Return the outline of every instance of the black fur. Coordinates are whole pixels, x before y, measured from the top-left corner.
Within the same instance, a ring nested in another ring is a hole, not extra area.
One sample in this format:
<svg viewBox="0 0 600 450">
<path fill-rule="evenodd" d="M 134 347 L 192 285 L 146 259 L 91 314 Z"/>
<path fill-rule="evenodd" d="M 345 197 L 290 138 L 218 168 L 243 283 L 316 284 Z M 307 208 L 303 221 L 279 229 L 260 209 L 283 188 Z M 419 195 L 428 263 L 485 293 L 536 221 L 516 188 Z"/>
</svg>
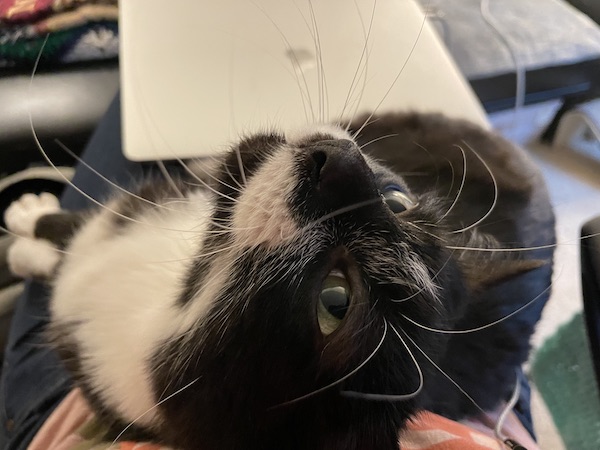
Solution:
<svg viewBox="0 0 600 450">
<path fill-rule="evenodd" d="M 80 213 L 61 212 L 59 213 L 45 215 L 39 218 L 35 225 L 34 236 L 39 239 L 44 239 L 50 241 L 59 248 L 64 248 L 80 226 L 83 223 L 84 219 Z"/>
<path fill-rule="evenodd" d="M 387 163 L 389 169 L 365 162 L 353 143 L 318 134 L 301 143 L 295 157 L 297 186 L 286 205 L 298 223 L 312 231 L 273 248 L 257 246 L 238 256 L 227 282 L 212 303 L 211 310 L 190 333 L 160 344 L 151 360 L 153 389 L 158 400 L 189 386 L 184 393 L 174 396 L 158 406 L 163 422 L 152 433 L 167 444 L 186 449 L 321 449 L 392 450 L 398 447 L 398 431 L 419 410 L 428 409 L 456 419 L 479 411 L 422 356 L 417 346 L 448 372 L 483 408 L 493 408 L 506 398 L 514 383 L 514 370 L 526 360 L 530 337 L 547 297 L 551 273 L 552 249 L 510 254 L 476 252 L 458 248 L 524 247 L 554 243 L 553 216 L 541 177 L 527 157 L 503 139 L 465 122 L 447 120 L 440 116 L 386 115 L 364 129 L 356 142 L 360 146 L 386 135 L 396 135 L 367 146 L 362 150 Z M 284 138 L 272 133 L 247 139 L 225 155 L 209 183 L 216 192 L 212 232 L 231 226 L 232 212 L 244 178 L 237 159 L 241 156 L 247 181 L 274 151 L 288 151 Z M 352 302 L 340 327 L 327 336 L 318 329 L 317 304 L 323 281 L 333 269 L 344 273 L 350 282 Z M 208 255 L 232 243 L 229 233 L 204 235 L 200 248 L 183 281 L 178 306 L 184 315 L 217 258 Z M 499 319 L 540 294 L 539 300 L 529 307 L 534 313 L 514 317 L 475 334 L 451 335 L 423 330 L 406 319 L 437 329 L 470 329 Z M 399 186 L 418 206 L 396 216 L 381 200 L 380 193 L 390 184 Z M 394 395 L 414 392 L 420 384 L 412 353 L 423 370 L 425 382 L 421 395 L 402 401 L 376 401 L 347 397 L 347 391 Z M 300 401 L 294 400 L 341 379 L 367 359 L 381 340 L 385 329 L 387 334 L 379 350 L 359 372 L 332 387 Z M 411 270 L 413 260 L 422 262 L 429 278 L 435 282 L 437 293 L 428 291 Z M 488 212 L 496 191 L 489 172 L 471 148 L 476 149 L 496 179 L 498 198 L 494 209 L 478 227 L 469 227 Z M 135 199 L 124 203 L 119 210 L 126 215 L 143 213 L 146 203 Z M 90 400 L 106 418 L 109 414 L 82 377 L 82 384 Z M 323 215 L 362 201 L 362 206 L 322 221 Z M 160 203 L 160 195 L 144 193 L 144 197 Z M 77 349 L 71 347 L 68 359 L 78 360 Z M 463 148 L 468 170 L 463 172 L 463 155 L 457 147 Z M 161 185 L 155 183 L 150 192 L 160 192 Z M 459 194 L 463 174 L 466 186 Z M 362 119 L 350 128 L 358 130 Z"/>
</svg>

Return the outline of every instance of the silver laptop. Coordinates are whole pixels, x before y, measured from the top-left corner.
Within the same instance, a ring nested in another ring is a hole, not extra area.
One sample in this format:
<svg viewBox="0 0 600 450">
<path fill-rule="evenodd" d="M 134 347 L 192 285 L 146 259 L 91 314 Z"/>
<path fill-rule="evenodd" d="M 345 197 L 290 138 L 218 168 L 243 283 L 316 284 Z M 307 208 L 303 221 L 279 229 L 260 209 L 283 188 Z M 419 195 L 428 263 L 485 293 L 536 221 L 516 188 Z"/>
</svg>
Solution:
<svg viewBox="0 0 600 450">
<path fill-rule="evenodd" d="M 121 2 L 121 83 L 124 153 L 132 160 L 168 159 L 210 155 L 227 148 L 228 144 L 253 131 L 282 127 L 286 129 L 314 122 L 349 120 L 365 112 L 399 110 L 440 111 L 486 125 L 485 116 L 478 102 L 413 0 L 248 0 L 190 1 L 131 0 Z"/>
</svg>

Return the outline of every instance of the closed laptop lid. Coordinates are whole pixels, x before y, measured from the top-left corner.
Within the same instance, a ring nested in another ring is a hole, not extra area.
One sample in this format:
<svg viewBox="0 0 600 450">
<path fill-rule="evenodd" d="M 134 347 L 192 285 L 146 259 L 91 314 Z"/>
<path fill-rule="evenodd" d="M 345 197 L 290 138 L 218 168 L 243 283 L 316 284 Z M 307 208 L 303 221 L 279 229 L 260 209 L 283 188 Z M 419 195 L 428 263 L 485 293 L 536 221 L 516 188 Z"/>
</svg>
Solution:
<svg viewBox="0 0 600 450">
<path fill-rule="evenodd" d="M 123 141 L 125 155 L 132 160 L 168 159 L 210 155 L 223 149 L 241 136 L 260 130 L 301 126 L 311 122 L 346 121 L 363 112 L 399 110 L 440 111 L 487 125 L 482 109 L 413 0 L 366 0 L 351 2 L 344 0 L 253 0 L 186 1 L 132 0 L 121 3 L 121 66 Z"/>
</svg>

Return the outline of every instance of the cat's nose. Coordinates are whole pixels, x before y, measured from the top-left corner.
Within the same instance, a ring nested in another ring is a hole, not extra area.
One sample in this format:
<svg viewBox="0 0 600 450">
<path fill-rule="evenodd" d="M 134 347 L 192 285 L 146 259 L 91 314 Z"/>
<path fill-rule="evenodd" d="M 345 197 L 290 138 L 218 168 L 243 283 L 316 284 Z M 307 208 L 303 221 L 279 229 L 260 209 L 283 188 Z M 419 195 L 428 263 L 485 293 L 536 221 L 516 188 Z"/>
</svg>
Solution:
<svg viewBox="0 0 600 450">
<path fill-rule="evenodd" d="M 373 198 L 377 198 L 378 193 L 374 176 L 365 159 L 356 144 L 350 140 L 339 139 L 318 141 L 305 148 L 305 161 L 307 170 L 306 174 L 310 180 L 311 190 L 311 195 L 320 205 L 323 210 L 332 210 Z"/>
</svg>

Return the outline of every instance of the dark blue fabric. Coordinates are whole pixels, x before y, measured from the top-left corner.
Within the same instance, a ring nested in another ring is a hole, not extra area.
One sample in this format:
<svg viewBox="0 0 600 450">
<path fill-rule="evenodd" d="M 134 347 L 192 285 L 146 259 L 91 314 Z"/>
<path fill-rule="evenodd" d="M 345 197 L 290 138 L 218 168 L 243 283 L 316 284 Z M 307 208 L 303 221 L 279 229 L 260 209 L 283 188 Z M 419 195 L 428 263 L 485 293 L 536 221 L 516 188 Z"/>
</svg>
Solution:
<svg viewBox="0 0 600 450">
<path fill-rule="evenodd" d="M 527 377 L 522 370 L 520 369 L 518 382 L 521 384 L 520 395 L 518 401 L 513 410 L 520 421 L 530 434 L 534 440 L 537 440 L 534 430 L 531 412 L 531 388 Z"/>
<path fill-rule="evenodd" d="M 48 319 L 48 288 L 40 283 L 28 281 L 22 297 L 17 301 L 7 345 L 0 384 L 0 448 L 7 450 L 25 449 L 44 421 L 70 390 L 72 386 L 71 380 L 55 353 L 48 348 L 43 335 Z M 117 183 L 128 185 L 134 179 L 142 177 L 144 166 L 126 160 L 121 153 L 120 104 L 118 96 L 100 123 L 84 152 L 83 159 L 98 171 Z M 111 186 L 80 164 L 73 181 L 81 190 L 99 200 L 105 198 Z M 93 206 L 92 202 L 72 187 L 67 187 L 60 202 L 65 209 L 78 210 Z"/>
</svg>

